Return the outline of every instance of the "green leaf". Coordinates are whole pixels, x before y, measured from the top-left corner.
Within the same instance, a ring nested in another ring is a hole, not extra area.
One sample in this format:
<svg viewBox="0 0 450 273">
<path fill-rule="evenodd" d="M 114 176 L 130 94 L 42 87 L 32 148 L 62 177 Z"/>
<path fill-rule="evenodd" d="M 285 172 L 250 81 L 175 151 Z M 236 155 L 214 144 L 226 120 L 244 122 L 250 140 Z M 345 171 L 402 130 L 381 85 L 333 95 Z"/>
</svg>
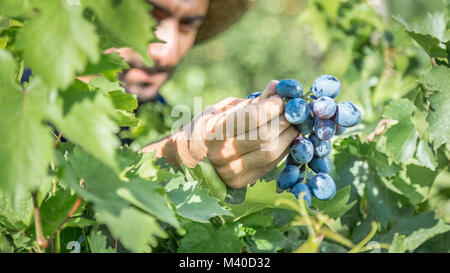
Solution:
<svg viewBox="0 0 450 273">
<path fill-rule="evenodd" d="M 231 213 L 227 210 L 219 205 L 217 199 L 208 195 L 208 191 L 199 187 L 199 181 L 192 181 L 190 182 L 186 182 L 176 189 L 167 190 L 170 200 L 176 205 L 178 213 L 182 216 L 191 220 L 200 222 L 207 223 L 210 218 L 220 215 L 226 215 L 231 216 Z"/>
<path fill-rule="evenodd" d="M 358 206 L 354 206 L 345 214 L 340 218 L 344 223 L 350 226 L 354 226 L 361 217 L 360 213 L 367 213 L 367 221 L 370 229 L 370 220 L 373 219 L 380 222 L 382 226 L 386 226 L 398 216 L 399 208 L 397 197 L 387 188 L 382 179 L 378 174 L 377 168 L 378 162 L 373 159 L 373 153 L 377 154 L 376 147 L 373 143 L 361 143 L 359 139 L 347 139 L 338 146 L 335 144 L 336 153 L 334 157 L 334 161 L 336 172 L 335 182 L 338 187 L 342 187 L 346 185 L 351 185 L 352 189 L 350 193 L 350 201 L 358 200 L 361 208 L 361 199 L 363 199 L 367 205 L 364 212 L 358 210 Z M 368 234 L 366 232 L 360 234 Z"/>
<path fill-rule="evenodd" d="M 49 118 L 60 132 L 67 138 L 85 149 L 94 156 L 115 170 L 117 170 L 117 163 L 115 160 L 115 149 L 119 147 L 120 143 L 116 135 L 119 129 L 112 119 L 115 112 L 111 102 L 103 95 L 99 92 L 95 92 L 89 91 L 89 86 L 80 81 L 76 80 L 74 84 L 69 87 L 69 89 L 61 93 L 53 107 L 48 109 L 49 114 Z"/>
<path fill-rule="evenodd" d="M 190 174 L 195 176 L 194 180 L 201 180 L 205 188 L 209 189 L 212 195 L 217 198 L 221 201 L 225 199 L 226 195 L 226 188 L 225 184 L 216 172 L 214 168 L 208 158 L 204 158 L 204 160 L 199 162 L 195 168 L 189 170 Z"/>
<path fill-rule="evenodd" d="M 72 208 L 77 198 L 76 194 L 71 194 L 69 190 L 58 190 L 56 194 L 48 199 L 40 206 L 40 210 L 42 223 L 43 232 L 46 237 L 50 236 L 58 227 L 63 221 L 66 217 Z"/>
<path fill-rule="evenodd" d="M 442 28 L 446 29 L 446 24 L 445 19 L 440 16 L 442 15 L 428 15 L 427 19 L 424 24 L 421 28 L 411 29 L 409 26 L 402 18 L 394 16 L 395 19 L 406 27 L 408 35 L 412 38 L 432 57 L 445 58 L 447 57 L 447 52 L 442 40 Z M 431 17 L 436 16 L 435 19 Z"/>
<path fill-rule="evenodd" d="M 332 200 L 326 201 L 321 201 L 315 198 L 314 197 L 311 203 L 311 207 L 315 207 L 321 212 L 333 218 L 337 218 L 343 215 L 352 208 L 356 204 L 356 200 L 349 203 L 351 186 L 348 185 L 343 188 L 337 191 L 335 195 Z"/>
<path fill-rule="evenodd" d="M 121 84 L 119 81 L 112 81 L 105 77 L 94 77 L 89 80 L 89 85 L 98 89 L 101 93 L 106 93 L 119 90 L 125 93 L 125 89 Z M 127 94 L 131 97 L 133 97 L 133 95 L 129 94 Z"/>
<path fill-rule="evenodd" d="M 185 225 L 186 235 L 181 240 L 178 252 L 183 253 L 241 253 L 241 247 L 245 244 L 238 238 L 239 230 L 237 225 L 233 224 L 229 224 L 222 226 L 217 229 L 214 229 L 211 224 L 205 224 L 193 222 Z"/>
<path fill-rule="evenodd" d="M 413 156 L 415 151 L 418 133 L 411 121 L 411 116 L 415 109 L 414 103 L 406 99 L 402 99 L 390 103 L 386 108 L 384 115 L 384 117 L 399 121 L 398 123 L 389 128 L 387 132 L 383 135 L 382 142 L 382 146 L 384 151 L 395 160 L 403 163 Z"/>
<path fill-rule="evenodd" d="M 276 193 L 276 181 L 274 180 L 270 182 L 266 182 L 258 181 L 251 185 L 247 185 L 247 190 L 246 194 L 245 199 L 242 203 L 238 204 L 229 204 L 228 206 L 236 219 L 236 220 L 265 208 L 274 208 L 278 207 L 288 209 L 293 209 L 293 208 L 283 203 L 280 204 L 280 206 L 276 206 L 275 202 L 280 199 L 286 199 L 294 202 L 297 204 L 297 200 L 294 195 L 288 192 Z"/>
<path fill-rule="evenodd" d="M 27 226 L 31 224 L 32 220 L 33 210 L 33 204 L 31 196 L 29 192 L 19 188 L 15 194 L 15 198 L 14 203 L 0 190 L 0 224 L 7 230 L 15 231 L 20 230 L 25 230 Z"/>
<path fill-rule="evenodd" d="M 155 40 L 153 29 L 157 24 L 152 18 L 149 13 L 152 7 L 145 1 L 106 0 L 102 1 L 92 0 L 85 0 L 86 5 L 93 10 L 96 15 L 96 19 L 100 22 L 101 26 L 100 30 L 102 42 L 107 43 L 107 47 L 114 47 L 118 48 L 125 47 L 131 47 L 141 56 L 147 66 L 151 66 L 152 62 L 148 54 L 148 45 Z"/>
<path fill-rule="evenodd" d="M 450 231 L 436 236 L 427 241 L 418 248 L 414 252 L 421 253 L 449 253 L 450 251 Z"/>
<path fill-rule="evenodd" d="M 0 253 L 12 253 L 14 252 L 14 248 L 13 248 L 8 240 L 5 235 L 5 234 L 0 232 Z"/>
<path fill-rule="evenodd" d="M 169 207 L 162 188 L 157 184 L 149 181 L 145 181 L 140 178 L 135 176 L 127 182 L 121 181 L 119 177 L 107 166 L 78 148 L 74 148 L 73 154 L 69 155 L 69 161 L 67 166 L 64 170 L 64 177 L 82 198 L 93 203 L 97 221 L 106 224 L 114 237 L 119 239 L 127 249 L 136 252 L 145 252 L 150 250 L 149 244 L 154 248 L 157 243 L 156 237 L 166 238 L 167 236 L 158 223 L 157 219 L 177 227 L 178 225 L 175 215 L 171 208 Z M 85 180 L 83 189 L 80 187 L 78 181 L 82 178 Z"/>
<path fill-rule="evenodd" d="M 110 247 L 107 247 L 107 237 L 104 235 L 102 233 L 99 229 L 98 231 L 92 232 L 91 233 L 88 237 L 89 247 L 91 251 L 91 253 L 115 253 L 116 251 Z"/>
<path fill-rule="evenodd" d="M 398 192 L 406 197 L 412 205 L 418 205 L 424 198 L 424 196 L 419 193 L 415 187 L 401 178 L 399 177 L 395 177 L 392 181 L 392 186 L 394 186 L 398 191 Z"/>
<path fill-rule="evenodd" d="M 390 253 L 404 253 L 405 251 L 404 241 L 405 237 L 404 235 L 400 236 L 399 237 L 398 233 L 395 233 L 394 238 L 388 251 Z"/>
<path fill-rule="evenodd" d="M 44 112 L 47 107 L 47 90 L 40 84 L 39 79 L 33 79 L 26 90 L 22 90 L 20 86 L 15 81 L 15 72 L 16 64 L 10 54 L 0 49 L 0 162 L 0 172 L 2 175 L 0 182 L 0 188 L 11 202 L 15 203 L 15 196 L 20 195 L 23 190 L 31 191 L 35 189 L 42 183 L 46 182 L 47 169 L 53 157 L 52 141 L 50 130 L 42 124 L 44 117 Z"/>
<path fill-rule="evenodd" d="M 17 32 L 16 44 L 17 48 L 23 51 L 23 55 L 26 62 L 32 69 L 34 75 L 40 76 L 45 84 L 51 88 L 67 88 L 75 77 L 76 73 L 84 70 L 88 60 L 94 63 L 98 61 L 100 56 L 98 46 L 99 40 L 95 32 L 95 27 L 83 18 L 83 8 L 78 5 L 67 5 L 65 0 L 49 0 L 41 8 L 39 13 L 24 24 L 26 25 Z"/>
<path fill-rule="evenodd" d="M 426 167 L 434 171 L 436 169 L 437 163 L 432 149 L 429 144 L 425 141 L 424 140 L 420 140 L 416 151 L 416 157 L 421 165 Z"/>
<path fill-rule="evenodd" d="M 255 234 L 249 238 L 250 242 L 247 245 L 248 251 L 251 253 L 274 253 L 280 250 L 285 247 L 287 242 L 287 238 L 283 234 L 282 232 L 277 229 L 273 228 L 258 228 Z"/>
<path fill-rule="evenodd" d="M 272 220 L 275 218 L 271 215 L 265 215 L 264 213 L 258 212 L 249 215 L 239 220 L 239 223 L 241 223 L 249 227 L 267 227 L 271 226 Z"/>
<path fill-rule="evenodd" d="M 440 92 L 446 93 L 450 92 L 450 68 L 440 65 L 436 66 L 434 66 L 431 70 L 427 71 L 420 79 L 421 82 L 437 90 Z"/>
<path fill-rule="evenodd" d="M 121 110 L 129 111 L 131 112 L 135 110 L 138 106 L 138 101 L 137 103 L 136 95 L 129 94 L 124 92 L 125 91 L 117 90 L 114 91 L 110 91 L 104 94 L 110 98 L 112 102 L 116 109 Z"/>
<path fill-rule="evenodd" d="M 405 236 L 404 241 L 404 248 L 408 251 L 413 251 L 428 240 L 440 234 L 450 231 L 450 225 L 446 224 L 441 219 L 435 219 L 433 212 L 419 214 L 415 214 L 410 208 L 409 212 L 404 212 L 396 221 L 396 222 L 388 233 L 384 235 L 376 235 L 373 240 L 383 242 L 391 242 L 396 234 L 403 235 Z"/>
<path fill-rule="evenodd" d="M 129 69 L 129 66 L 121 56 L 117 53 L 112 53 L 108 54 L 102 54 L 99 61 L 95 63 L 89 62 L 81 75 L 90 75 L 101 74 L 105 76 L 109 76 L 111 74 L 117 73 L 122 71 L 122 69 Z M 109 78 L 107 79 L 113 80 L 117 80 L 117 76 L 111 79 Z"/>
<path fill-rule="evenodd" d="M 135 117 L 134 113 L 129 112 L 122 110 L 116 110 L 115 120 L 118 125 L 122 127 L 133 127 L 138 126 L 139 122 L 139 119 Z"/>
<path fill-rule="evenodd" d="M 450 142 L 450 121 L 448 117 L 447 119 L 447 114 L 450 113 L 450 90 L 446 90 L 441 93 L 437 93 L 430 96 L 430 109 L 428 113 L 427 121 L 429 124 L 428 130 L 434 142 L 434 149 L 437 150 L 442 144 Z"/>
<path fill-rule="evenodd" d="M 421 25 L 419 25 L 416 29 L 422 33 L 428 33 L 437 38 L 441 41 L 445 41 L 445 33 L 447 30 L 447 17 L 445 13 L 443 12 L 437 12 L 433 14 L 428 13 Z"/>
</svg>

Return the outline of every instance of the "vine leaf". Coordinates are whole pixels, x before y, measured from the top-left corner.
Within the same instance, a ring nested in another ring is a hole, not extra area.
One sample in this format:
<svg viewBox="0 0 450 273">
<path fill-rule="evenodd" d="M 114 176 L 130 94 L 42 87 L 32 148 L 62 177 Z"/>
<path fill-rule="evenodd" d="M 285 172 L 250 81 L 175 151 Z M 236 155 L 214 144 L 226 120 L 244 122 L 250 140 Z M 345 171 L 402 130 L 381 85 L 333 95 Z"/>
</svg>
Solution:
<svg viewBox="0 0 450 273">
<path fill-rule="evenodd" d="M 239 219 L 253 213 L 265 208 L 273 208 L 277 207 L 275 203 L 278 199 L 287 199 L 296 203 L 297 205 L 298 201 L 293 194 L 287 192 L 277 193 L 276 190 L 276 181 L 274 180 L 270 182 L 258 181 L 252 185 L 248 185 L 246 194 L 245 199 L 242 203 L 236 204 L 228 204 L 228 207 L 230 207 L 232 213 L 236 219 Z M 281 202 L 279 208 L 292 209 L 293 208 Z"/>
<path fill-rule="evenodd" d="M 48 109 L 48 114 L 49 118 L 59 131 L 63 133 L 68 139 L 84 148 L 84 149 L 116 171 L 119 170 L 115 158 L 115 150 L 119 147 L 120 143 L 116 135 L 119 129 L 111 117 L 115 114 L 111 101 L 99 92 L 90 91 L 88 85 L 78 80 L 76 80 L 66 91 L 61 93 L 53 107 Z"/>
<path fill-rule="evenodd" d="M 101 230 L 97 230 L 99 231 L 91 232 L 91 233 L 88 237 L 89 247 L 91 251 L 91 253 L 113 253 L 117 252 L 112 248 L 107 246 L 107 238 L 106 236 L 102 234 Z"/>
<path fill-rule="evenodd" d="M 403 242 L 405 250 L 412 251 L 414 250 L 426 241 L 440 234 L 450 231 L 450 225 L 446 224 L 440 219 L 435 219 L 433 212 L 415 214 L 410 208 L 409 211 L 402 213 L 388 233 L 383 235 L 376 235 L 374 238 L 375 241 L 386 242 L 391 242 L 395 238 L 395 234 L 404 235 L 405 237 Z"/>
<path fill-rule="evenodd" d="M 25 190 L 29 191 L 35 189 L 41 184 L 46 183 L 47 169 L 53 157 L 52 138 L 49 129 L 41 123 L 45 119 L 45 114 L 44 110 L 48 107 L 47 102 L 47 91 L 42 85 L 39 79 L 33 79 L 25 91 L 15 81 L 15 71 L 16 65 L 10 53 L 0 50 L 0 160 L 0 172 L 2 175 L 0 182 L 0 186 L 9 201 L 17 208 L 16 198 Z"/>
<path fill-rule="evenodd" d="M 239 229 L 237 224 L 227 224 L 215 229 L 212 225 L 193 222 L 185 224 L 186 234 L 180 242 L 180 246 L 177 252 L 184 253 L 240 253 L 241 251 L 241 247 L 245 245 L 239 237 Z"/>
<path fill-rule="evenodd" d="M 416 144 L 418 137 L 418 133 L 414 125 L 411 121 L 411 116 L 415 109 L 414 105 L 410 100 L 404 99 L 400 99 L 400 100 L 392 102 L 387 106 L 384 115 L 384 117 L 399 121 L 398 123 L 389 128 L 387 132 L 383 136 L 381 140 L 381 145 L 386 154 L 390 156 L 398 162 L 404 163 L 413 156 L 416 148 Z"/>
<path fill-rule="evenodd" d="M 99 60 L 100 56 L 98 47 L 99 39 L 96 34 L 94 26 L 82 17 L 83 7 L 75 5 L 67 5 L 66 1 L 58 0 L 50 0 L 40 7 L 40 12 L 32 17 L 29 21 L 25 22 L 25 26 L 18 31 L 15 44 L 17 48 L 23 51 L 23 56 L 35 75 L 39 75 L 47 86 L 51 88 L 67 88 L 75 77 L 76 73 L 84 70 L 88 60 L 95 63 Z"/>
<path fill-rule="evenodd" d="M 355 200 L 349 203 L 351 187 L 352 186 L 348 185 L 343 188 L 337 191 L 335 195 L 331 200 L 325 201 L 321 201 L 315 198 L 314 197 L 311 203 L 311 207 L 314 207 L 325 214 L 333 218 L 337 218 L 343 215 L 353 207 L 357 201 Z"/>
<path fill-rule="evenodd" d="M 447 51 L 443 42 L 444 38 L 444 34 L 446 30 L 446 19 L 444 13 L 437 13 L 433 14 L 428 14 L 422 25 L 414 29 L 413 29 L 406 23 L 404 19 L 394 16 L 396 20 L 405 26 L 407 34 L 412 38 L 432 57 L 445 58 L 447 57 Z"/>
<path fill-rule="evenodd" d="M 215 216 L 222 215 L 232 216 L 230 212 L 218 204 L 218 198 L 210 197 L 208 190 L 200 188 L 199 181 L 190 181 L 184 183 L 177 188 L 173 189 L 169 183 L 166 188 L 170 199 L 175 205 L 179 214 L 182 216 L 191 220 L 200 222 L 207 223 L 209 219 Z"/>
<path fill-rule="evenodd" d="M 157 219 L 177 227 L 178 223 L 173 210 L 169 207 L 162 188 L 159 184 L 136 177 L 130 178 L 128 182 L 121 181 L 112 169 L 95 158 L 78 148 L 75 148 L 70 156 L 69 160 L 65 166 L 63 176 L 82 198 L 93 203 L 97 221 L 106 224 L 113 235 L 121 241 L 126 248 L 136 252 L 143 252 L 150 251 L 149 245 L 153 247 L 158 243 L 156 237 L 165 238 L 167 235 L 158 223 Z M 84 181 L 84 187 L 80 187 L 78 182 L 81 177 Z"/>
<path fill-rule="evenodd" d="M 86 0 L 85 4 L 94 11 L 96 18 L 100 24 L 98 28 L 104 49 L 113 47 L 117 48 L 126 47 L 131 47 L 139 54 L 147 66 L 151 66 L 152 62 L 148 54 L 148 44 L 155 40 L 155 36 L 151 28 L 156 27 L 156 23 L 148 13 L 152 8 L 146 1 L 106 0 L 102 1 L 92 0 Z M 116 19 L 121 17 L 121 21 Z"/>
<path fill-rule="evenodd" d="M 450 121 L 444 113 L 450 113 L 450 89 L 441 93 L 437 93 L 430 96 L 430 110 L 428 114 L 427 121 L 429 124 L 428 130 L 430 133 L 431 137 L 434 141 L 434 149 L 436 150 L 442 145 L 450 141 Z"/>
</svg>

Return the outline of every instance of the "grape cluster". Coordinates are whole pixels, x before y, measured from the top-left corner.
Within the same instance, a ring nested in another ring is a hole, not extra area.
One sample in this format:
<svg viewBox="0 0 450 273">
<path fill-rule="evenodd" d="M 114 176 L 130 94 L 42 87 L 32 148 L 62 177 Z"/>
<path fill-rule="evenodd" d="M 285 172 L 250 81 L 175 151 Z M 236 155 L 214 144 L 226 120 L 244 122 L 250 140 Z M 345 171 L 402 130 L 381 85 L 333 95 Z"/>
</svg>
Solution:
<svg viewBox="0 0 450 273">
<path fill-rule="evenodd" d="M 335 135 L 340 135 L 349 127 L 355 126 L 361 119 L 361 113 L 353 103 L 349 102 L 337 103 L 334 98 L 338 96 L 341 90 L 341 84 L 336 77 L 329 75 L 323 75 L 315 80 L 308 94 L 303 94 L 303 87 L 299 82 L 293 79 L 287 79 L 280 82 L 276 88 L 277 93 L 286 100 L 285 115 L 286 119 L 297 128 L 300 134 L 293 141 L 290 148 L 290 153 L 286 160 L 286 166 L 278 176 L 277 181 L 279 188 L 289 190 L 298 200 L 300 193 L 304 193 L 304 199 L 309 207 L 313 196 L 320 200 L 330 200 L 335 195 L 336 189 L 335 182 L 329 174 L 331 164 L 329 156 L 332 146 L 330 139 Z"/>
</svg>

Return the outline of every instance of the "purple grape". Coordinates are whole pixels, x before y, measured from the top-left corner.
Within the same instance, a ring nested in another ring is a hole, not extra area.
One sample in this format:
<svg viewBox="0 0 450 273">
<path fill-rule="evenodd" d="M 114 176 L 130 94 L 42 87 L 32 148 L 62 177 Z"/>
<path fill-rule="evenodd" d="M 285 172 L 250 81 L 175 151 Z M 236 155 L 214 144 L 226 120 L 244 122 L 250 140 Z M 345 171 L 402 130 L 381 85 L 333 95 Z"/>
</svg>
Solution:
<svg viewBox="0 0 450 273">
<path fill-rule="evenodd" d="M 296 166 L 300 165 L 300 163 L 296 162 L 289 153 L 286 159 L 286 166 L 289 165 L 296 165 Z"/>
<path fill-rule="evenodd" d="M 329 119 L 334 116 L 334 115 L 336 111 L 336 104 L 334 100 L 329 97 L 323 96 L 325 97 L 320 97 L 319 99 L 314 102 L 313 111 L 316 117 L 320 118 L 321 119 Z"/>
<path fill-rule="evenodd" d="M 348 128 L 339 125 L 339 124 L 336 123 L 336 126 L 335 135 L 339 135 L 343 134 L 346 130 Z"/>
<path fill-rule="evenodd" d="M 280 173 L 277 179 L 278 186 L 282 189 L 286 189 L 291 188 L 294 184 L 298 182 L 300 174 L 300 172 L 296 165 L 287 165 Z"/>
<path fill-rule="evenodd" d="M 309 167 L 316 173 L 329 173 L 329 172 L 331 169 L 331 164 L 330 160 L 327 156 L 325 157 L 313 157 L 313 158 L 308 164 Z"/>
<path fill-rule="evenodd" d="M 313 119 L 312 115 L 308 115 L 308 118 L 303 123 L 296 125 L 297 130 L 304 135 L 310 134 L 312 130 L 314 125 L 314 117 Z"/>
<path fill-rule="evenodd" d="M 314 113 L 314 102 L 310 102 L 308 105 L 309 107 L 309 111 L 312 113 Z"/>
<path fill-rule="evenodd" d="M 341 85 L 339 81 L 336 77 L 329 75 L 323 75 L 319 77 L 318 77 L 313 84 L 312 88 L 312 92 L 313 90 L 315 96 L 319 98 L 325 96 L 332 98 L 334 98 L 339 95 L 339 94 L 341 90 Z"/>
<path fill-rule="evenodd" d="M 288 121 L 292 124 L 298 125 L 299 124 L 304 122 L 308 117 L 309 113 L 309 109 L 308 105 L 305 100 L 304 100 L 300 98 L 294 98 L 288 102 L 285 108 L 285 116 Z"/>
<path fill-rule="evenodd" d="M 297 98 L 301 98 L 303 95 L 303 88 L 301 84 L 297 80 L 293 79 L 286 79 L 279 82 L 276 88 L 277 93 L 282 97 L 285 98 L 291 98 L 289 99 Z"/>
<path fill-rule="evenodd" d="M 293 159 L 301 164 L 305 164 L 309 162 L 312 158 L 314 153 L 314 147 L 310 140 L 306 138 L 302 137 L 298 137 L 296 138 L 295 138 L 292 145 L 290 149 L 290 153 Z"/>
<path fill-rule="evenodd" d="M 359 110 L 353 103 L 349 102 L 342 102 L 337 105 L 337 108 L 335 120 L 338 125 L 345 127 L 351 127 L 355 125 L 360 122 L 361 118 L 361 113 Z"/>
<path fill-rule="evenodd" d="M 332 147 L 331 142 L 330 140 L 323 140 L 319 139 L 316 135 L 313 134 L 309 136 L 310 141 L 313 143 L 314 147 L 314 155 L 318 157 L 322 157 L 328 155 L 331 151 Z"/>
<path fill-rule="evenodd" d="M 335 183 L 331 177 L 328 174 L 324 173 L 318 173 L 312 178 L 308 184 L 309 187 L 312 193 L 317 199 L 322 200 L 329 200 L 335 195 L 336 191 L 336 187 Z"/>
<path fill-rule="evenodd" d="M 311 203 L 312 199 L 312 195 L 310 190 L 307 184 L 302 183 L 298 183 L 294 185 L 295 186 L 291 189 L 291 193 L 293 193 L 298 200 L 300 193 L 304 192 L 305 193 L 303 197 L 303 199 L 307 201 L 307 206 L 309 207 Z"/>
<path fill-rule="evenodd" d="M 334 121 L 329 119 L 325 120 L 320 119 L 316 117 L 314 123 L 314 127 L 315 133 L 319 139 L 324 140 L 328 140 L 332 138 L 334 136 L 335 132 L 335 123 Z"/>
<path fill-rule="evenodd" d="M 254 99 L 258 97 L 263 93 L 261 92 L 257 91 L 259 92 L 254 92 L 250 94 L 249 94 L 247 98 L 250 99 Z"/>
</svg>

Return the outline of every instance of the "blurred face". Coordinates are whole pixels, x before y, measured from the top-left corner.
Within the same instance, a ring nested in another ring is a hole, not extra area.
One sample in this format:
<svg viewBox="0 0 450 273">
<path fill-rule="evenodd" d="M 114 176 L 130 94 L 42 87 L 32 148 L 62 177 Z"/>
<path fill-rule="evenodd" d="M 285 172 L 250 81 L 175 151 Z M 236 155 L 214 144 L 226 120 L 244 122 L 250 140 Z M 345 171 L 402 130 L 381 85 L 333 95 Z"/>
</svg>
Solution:
<svg viewBox="0 0 450 273">
<path fill-rule="evenodd" d="M 166 43 L 153 43 L 148 46 L 148 53 L 154 63 L 154 67 L 146 67 L 141 60 L 140 56 L 129 48 L 111 49 L 106 52 L 118 52 L 127 62 L 130 66 L 130 69 L 123 72 L 120 76 L 121 80 L 126 84 L 127 92 L 138 95 L 138 99 L 142 102 L 154 98 L 160 88 L 168 79 L 182 59 L 193 45 L 199 28 L 203 21 L 208 9 L 209 0 L 148 0 L 154 7 L 152 15 L 157 22 L 157 28 L 155 33 L 158 39 Z"/>
</svg>

